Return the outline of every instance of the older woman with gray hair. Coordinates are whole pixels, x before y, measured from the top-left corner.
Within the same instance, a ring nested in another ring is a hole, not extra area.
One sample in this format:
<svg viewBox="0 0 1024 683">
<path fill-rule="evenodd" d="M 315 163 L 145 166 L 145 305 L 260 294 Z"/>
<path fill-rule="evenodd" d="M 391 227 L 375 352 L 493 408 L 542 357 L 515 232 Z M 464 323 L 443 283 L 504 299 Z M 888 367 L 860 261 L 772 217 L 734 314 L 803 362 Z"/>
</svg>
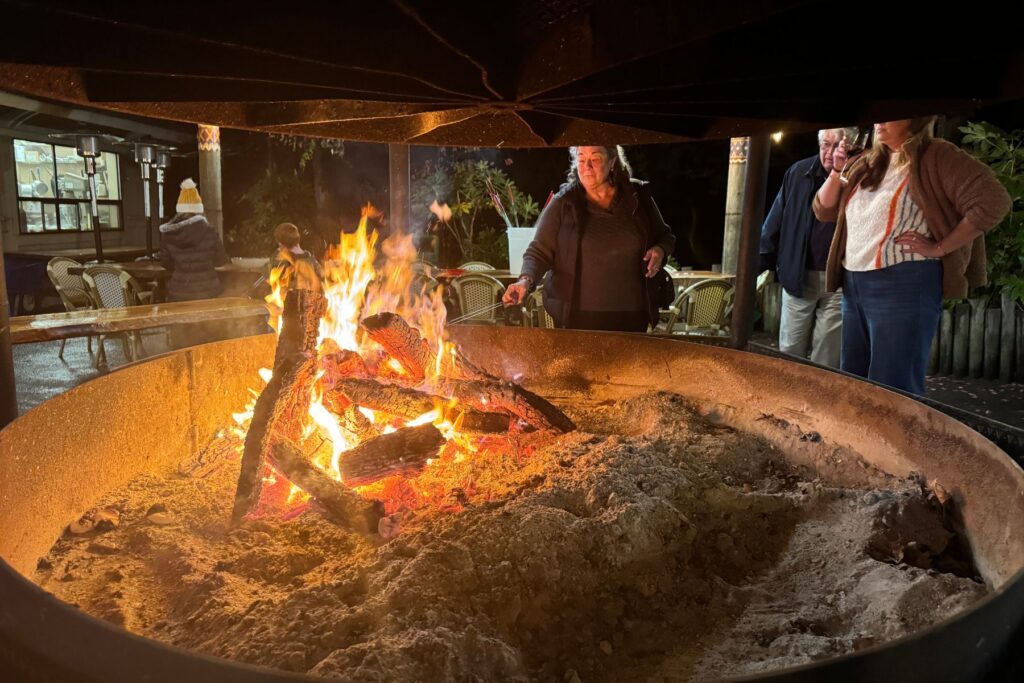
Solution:
<svg viewBox="0 0 1024 683">
<path fill-rule="evenodd" d="M 652 198 L 647 183 L 631 178 L 631 169 L 620 146 L 581 146 L 570 148 L 571 163 L 567 182 L 547 205 L 538 220 L 535 238 L 524 253 L 522 273 L 518 281 L 507 288 L 502 301 L 508 306 L 522 303 L 532 287 L 543 279 L 543 305 L 561 328 L 642 332 L 657 322 L 660 291 L 654 280 L 674 246 L 675 238 Z"/>
</svg>

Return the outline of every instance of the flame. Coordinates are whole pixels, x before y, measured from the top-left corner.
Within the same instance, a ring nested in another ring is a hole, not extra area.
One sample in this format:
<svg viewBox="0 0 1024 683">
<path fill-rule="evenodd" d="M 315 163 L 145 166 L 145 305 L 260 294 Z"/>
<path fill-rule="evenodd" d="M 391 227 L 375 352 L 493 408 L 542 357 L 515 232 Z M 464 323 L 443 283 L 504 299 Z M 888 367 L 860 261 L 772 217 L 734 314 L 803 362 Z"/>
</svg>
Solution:
<svg viewBox="0 0 1024 683">
<path fill-rule="evenodd" d="M 433 423 L 437 420 L 440 415 L 440 411 L 436 410 L 426 413 L 406 423 L 406 426 L 410 427 Z"/>
<path fill-rule="evenodd" d="M 432 203 L 429 208 L 432 214 L 436 216 L 440 221 L 446 223 L 450 221 L 452 217 L 452 211 L 449 205 L 446 203 L 439 204 L 436 199 Z"/>
<path fill-rule="evenodd" d="M 368 369 L 392 380 L 409 382 L 409 375 L 397 360 L 389 357 L 359 329 L 362 318 L 386 311 L 398 314 L 424 338 L 434 358 L 421 388 L 429 391 L 441 377 L 456 374 L 461 362 L 455 345 L 446 338 L 446 311 L 441 288 L 432 289 L 417 256 L 412 236 L 395 234 L 382 241 L 369 223 L 382 215 L 369 204 L 365 205 L 355 232 L 341 232 L 338 244 L 328 250 L 324 260 L 322 282 L 309 286 L 310 269 L 300 272 L 299 263 L 285 250 L 277 256 L 282 265 L 273 269 L 268 279 L 272 292 L 265 298 L 274 330 L 280 335 L 284 303 L 289 287 L 321 288 L 328 304 L 319 326 L 318 355 L 345 350 L 360 354 Z M 302 418 L 300 447 L 310 454 L 313 464 L 338 480 L 345 453 L 361 441 L 325 403 L 328 380 L 321 369 L 311 387 L 309 410 Z M 459 461 L 479 451 L 481 438 L 460 433 L 465 414 L 454 398 L 413 419 L 404 421 L 357 405 L 357 409 L 382 433 L 391 433 L 402 427 L 435 424 L 447 441 L 439 456 L 427 462 L 433 468 L 440 461 Z M 294 514 L 309 497 L 268 465 L 261 505 L 287 504 Z M 394 491 L 391 508 L 398 499 L 409 505 L 410 491 L 418 491 L 414 482 L 407 485 L 375 484 L 358 489 L 365 495 L 388 495 L 386 491 Z M 245 409 L 232 415 L 237 425 L 231 428 L 233 435 L 245 437 L 259 392 L 250 388 L 250 399 Z M 451 219 L 451 207 L 434 203 L 430 208 L 442 222 Z M 262 385 L 269 383 L 274 372 L 264 367 L 258 372 Z"/>
</svg>

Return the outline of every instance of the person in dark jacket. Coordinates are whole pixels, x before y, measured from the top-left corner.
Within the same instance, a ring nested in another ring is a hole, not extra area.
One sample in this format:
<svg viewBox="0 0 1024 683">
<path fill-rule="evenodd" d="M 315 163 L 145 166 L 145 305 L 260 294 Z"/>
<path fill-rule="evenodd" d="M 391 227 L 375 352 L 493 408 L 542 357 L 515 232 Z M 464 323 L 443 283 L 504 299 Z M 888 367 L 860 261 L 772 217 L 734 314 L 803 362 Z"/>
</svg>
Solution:
<svg viewBox="0 0 1024 683">
<path fill-rule="evenodd" d="M 181 191 L 176 208 L 177 214 L 167 223 L 160 226 L 163 247 L 160 252 L 160 261 L 171 273 L 167 285 L 168 301 L 180 301 L 213 298 L 221 294 L 222 286 L 215 266 L 227 264 L 228 258 L 221 239 L 203 216 L 204 207 L 194 181 L 189 178 L 181 183 Z"/>
<path fill-rule="evenodd" d="M 571 163 L 567 182 L 547 205 L 538 219 L 535 238 L 524 252 L 522 273 L 518 281 L 507 288 L 502 301 L 507 305 L 516 305 L 523 301 L 530 289 L 544 277 L 543 294 L 545 308 L 561 328 L 642 332 L 657 323 L 660 294 L 655 278 L 675 244 L 675 238 L 652 198 L 647 183 L 631 178 L 631 171 L 621 146 L 582 146 L 570 148 Z"/>
<path fill-rule="evenodd" d="M 842 330 L 841 293 L 827 293 L 825 285 L 825 267 L 836 223 L 817 221 L 811 208 L 813 198 L 833 168 L 833 154 L 841 140 L 856 137 L 857 128 L 839 128 L 818 131 L 819 154 L 794 163 L 787 171 L 778 194 L 763 225 L 760 246 L 760 270 L 774 270 L 783 289 L 781 323 L 779 339 L 780 350 L 831 367 L 839 367 Z"/>
</svg>

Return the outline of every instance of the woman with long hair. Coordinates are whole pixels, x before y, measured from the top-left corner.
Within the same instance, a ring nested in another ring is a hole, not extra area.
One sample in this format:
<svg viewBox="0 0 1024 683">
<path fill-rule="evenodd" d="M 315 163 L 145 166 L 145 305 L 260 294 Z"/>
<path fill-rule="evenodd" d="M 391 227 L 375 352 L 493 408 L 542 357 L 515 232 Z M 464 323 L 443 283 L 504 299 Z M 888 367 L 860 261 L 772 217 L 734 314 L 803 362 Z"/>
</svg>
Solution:
<svg viewBox="0 0 1024 683">
<path fill-rule="evenodd" d="M 815 197 L 813 208 L 818 219 L 837 222 L 826 271 L 826 285 L 829 291 L 843 290 L 843 328 L 840 366 L 845 371 L 922 396 L 928 355 L 941 312 L 943 298 L 964 298 L 970 289 L 986 283 L 984 232 L 998 224 L 1011 206 L 1009 195 L 989 168 L 947 141 L 931 137 L 935 116 L 876 123 L 874 145 L 863 155 L 849 161 L 843 143 L 835 152 L 833 170 Z"/>
</svg>

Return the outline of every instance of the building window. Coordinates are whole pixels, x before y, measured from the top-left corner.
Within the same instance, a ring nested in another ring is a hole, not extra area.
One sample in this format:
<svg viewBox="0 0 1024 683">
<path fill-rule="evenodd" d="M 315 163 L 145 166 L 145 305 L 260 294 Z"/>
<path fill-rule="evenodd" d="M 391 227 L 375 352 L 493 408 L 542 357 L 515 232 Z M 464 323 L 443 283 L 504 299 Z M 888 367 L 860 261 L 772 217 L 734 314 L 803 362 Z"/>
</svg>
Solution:
<svg viewBox="0 0 1024 683">
<path fill-rule="evenodd" d="M 14 146 L 20 230 L 22 234 L 56 233 L 88 231 L 93 230 L 90 206 L 89 184 L 83 160 L 72 147 L 15 139 Z M 99 223 L 102 230 L 123 230 L 119 162 L 118 154 L 103 151 L 96 161 L 96 180 Z"/>
</svg>

